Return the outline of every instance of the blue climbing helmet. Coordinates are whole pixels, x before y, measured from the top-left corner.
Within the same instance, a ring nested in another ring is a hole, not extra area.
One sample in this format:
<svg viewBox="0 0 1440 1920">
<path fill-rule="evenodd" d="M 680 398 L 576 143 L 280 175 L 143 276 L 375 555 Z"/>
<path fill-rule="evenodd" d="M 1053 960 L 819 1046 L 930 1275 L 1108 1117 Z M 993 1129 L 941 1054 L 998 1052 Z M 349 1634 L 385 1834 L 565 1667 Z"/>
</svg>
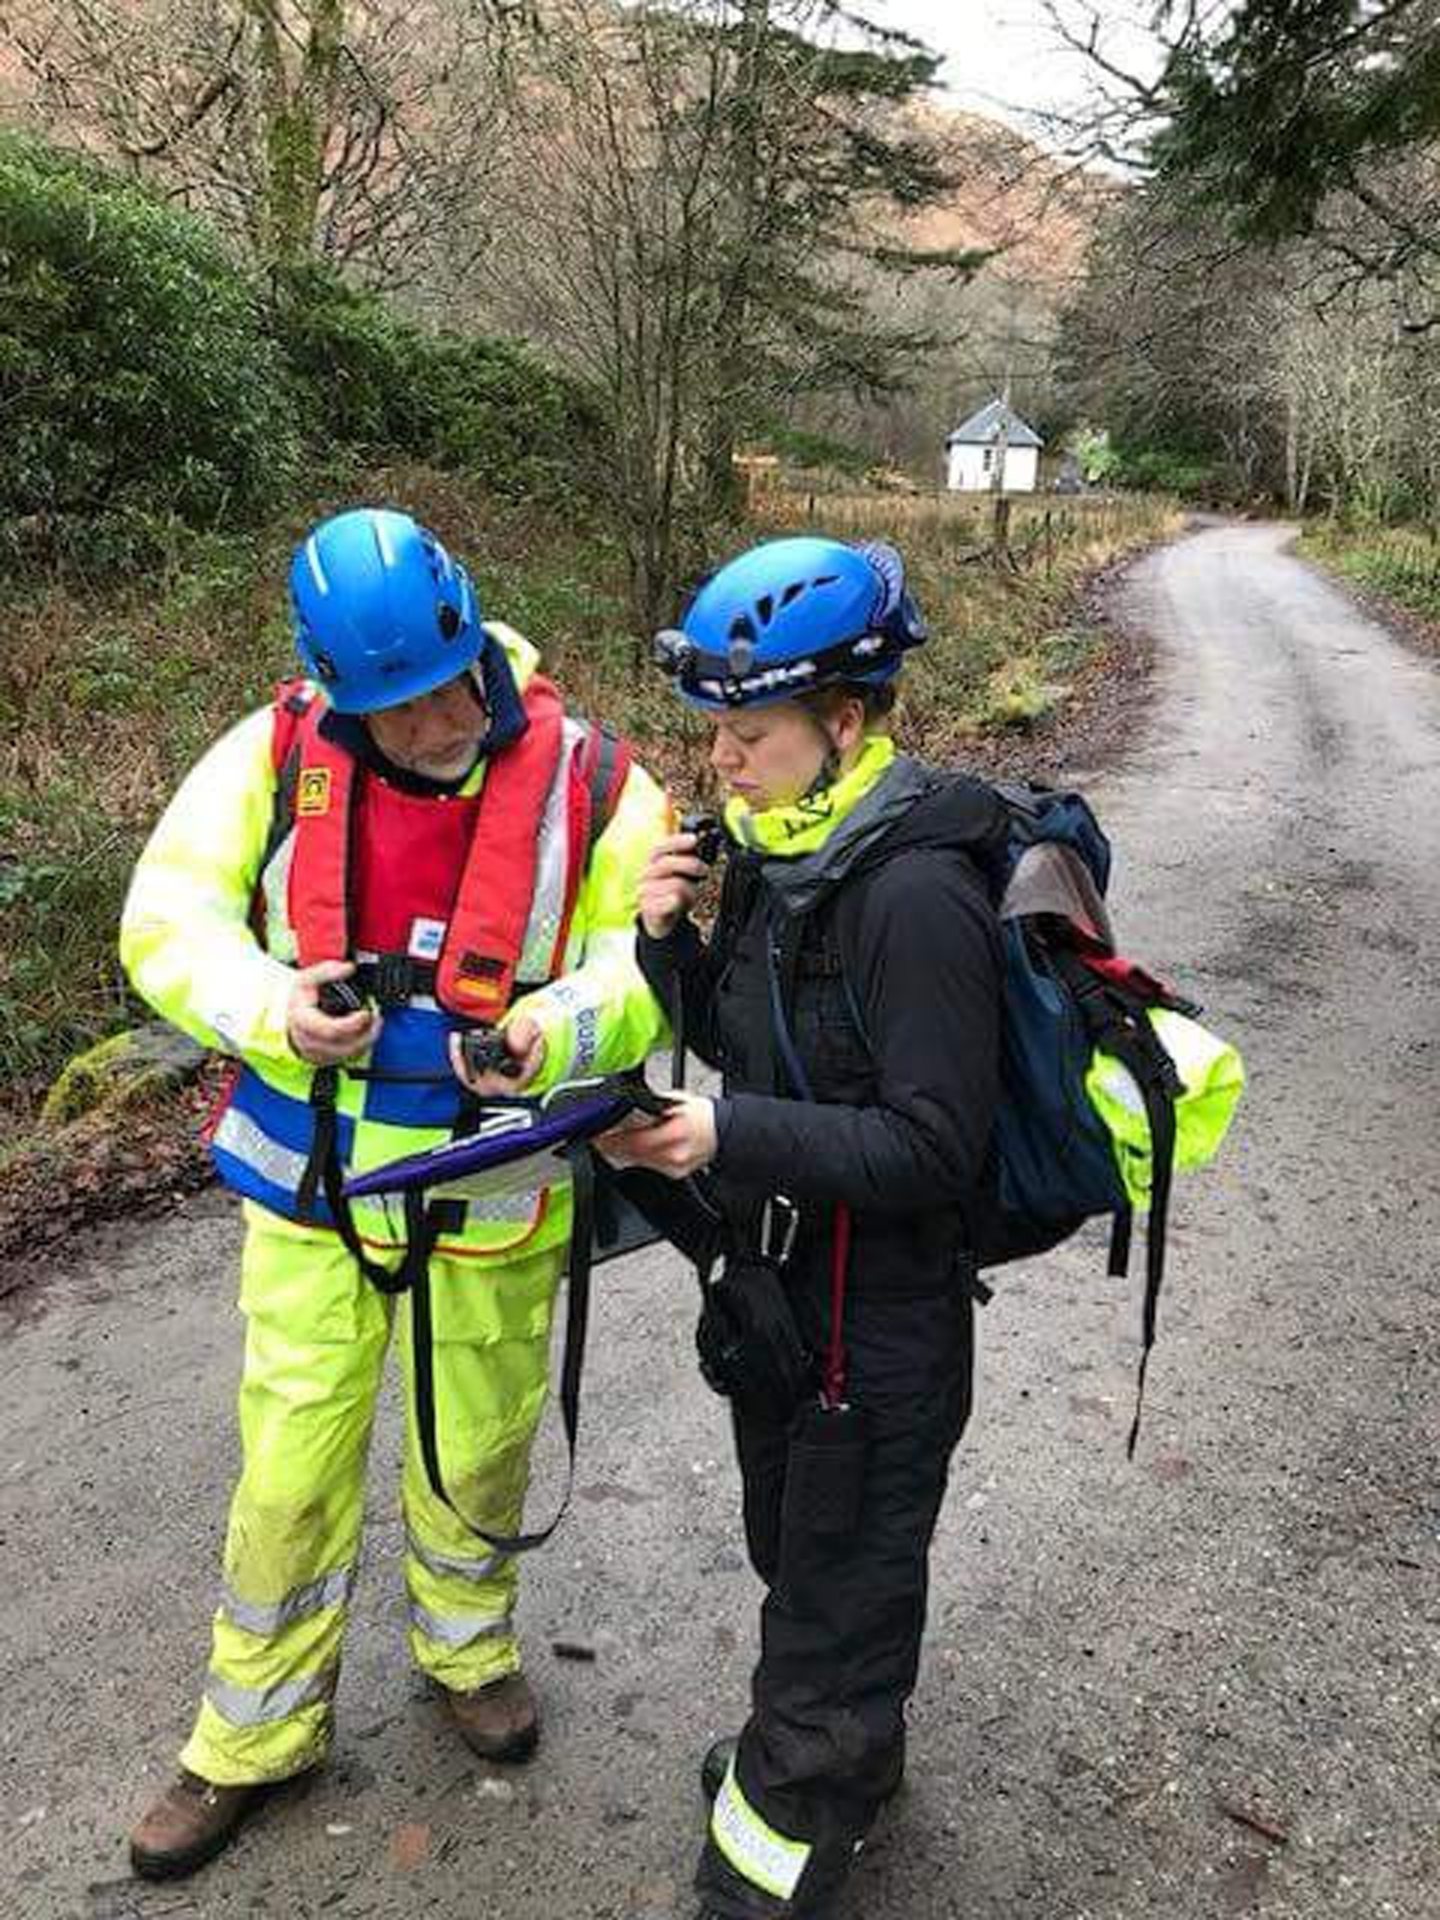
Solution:
<svg viewBox="0 0 1440 1920">
<path fill-rule="evenodd" d="M 898 673 L 904 652 L 927 639 L 927 628 L 906 586 L 903 559 L 893 547 L 879 541 L 856 545 L 829 538 L 809 536 L 777 539 L 758 545 L 719 568 L 692 597 L 677 627 L 656 636 L 655 656 L 687 703 L 713 711 L 775 703 L 836 682 L 878 687 Z"/>
<path fill-rule="evenodd" d="M 477 661 L 484 643 L 480 609 L 465 567 L 454 561 L 438 538 L 405 513 L 379 507 L 344 512 L 317 525 L 295 551 L 289 577 L 297 649 L 308 674 L 322 686 L 332 707 L 340 713 L 366 713 L 392 707 L 443 685 Z"/>
</svg>

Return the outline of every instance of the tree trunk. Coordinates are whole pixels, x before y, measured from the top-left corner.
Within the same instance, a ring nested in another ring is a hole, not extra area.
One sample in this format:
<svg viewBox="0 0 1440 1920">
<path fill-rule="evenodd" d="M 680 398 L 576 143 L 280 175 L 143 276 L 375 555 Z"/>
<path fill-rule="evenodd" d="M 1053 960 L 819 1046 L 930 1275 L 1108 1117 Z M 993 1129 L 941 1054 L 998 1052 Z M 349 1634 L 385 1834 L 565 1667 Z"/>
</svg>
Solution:
<svg viewBox="0 0 1440 1920">
<path fill-rule="evenodd" d="M 1285 434 L 1285 478 L 1287 510 L 1293 513 L 1303 511 L 1300 501 L 1299 458 L 1299 427 L 1297 402 L 1293 392 L 1286 395 Z"/>
<path fill-rule="evenodd" d="M 703 486 L 709 517 L 728 520 L 738 514 L 742 494 L 734 460 L 744 407 L 737 403 L 749 378 L 751 304 L 748 287 L 757 221 L 763 217 L 760 202 L 760 159 L 757 120 L 765 90 L 766 42 L 771 29 L 770 0 L 743 0 L 739 59 L 730 104 L 731 268 L 721 289 L 723 316 L 717 361 L 717 391 L 705 427 L 701 457 Z"/>
<path fill-rule="evenodd" d="M 263 124 L 264 166 L 260 200 L 255 216 L 257 253 L 265 268 L 294 266 L 314 256 L 318 211 L 334 114 L 336 83 L 345 25 L 345 0 L 309 0 L 298 27 L 283 18 L 283 0 L 243 0 L 256 32 Z M 286 44 L 298 40 L 300 49 L 287 61 Z"/>
</svg>

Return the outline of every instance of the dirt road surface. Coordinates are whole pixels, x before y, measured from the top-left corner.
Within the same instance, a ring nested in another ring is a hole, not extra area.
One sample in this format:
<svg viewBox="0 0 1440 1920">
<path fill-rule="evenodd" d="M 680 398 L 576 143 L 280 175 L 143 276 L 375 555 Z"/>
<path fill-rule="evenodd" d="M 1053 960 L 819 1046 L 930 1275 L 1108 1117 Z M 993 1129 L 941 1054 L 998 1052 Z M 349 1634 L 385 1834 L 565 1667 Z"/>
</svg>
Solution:
<svg viewBox="0 0 1440 1920">
<path fill-rule="evenodd" d="M 1225 526 L 1185 539 L 1138 566 L 1124 605 L 1158 640 L 1154 700 L 1120 765 L 1087 778 L 1119 850 L 1114 900 L 1128 948 L 1189 986 L 1246 1052 L 1254 1089 L 1220 1164 L 1181 1191 L 1146 1429 L 1134 1467 L 1123 1457 L 1137 1347 L 1135 1291 L 1105 1279 L 1099 1238 L 1005 1277 L 983 1320 L 979 1413 L 959 1460 L 935 1555 L 931 1638 L 913 1714 L 912 1778 L 858 1875 L 848 1913 L 880 1920 L 1206 1920 L 1250 1912 L 1293 1920 L 1430 1920 L 1440 1912 L 1440 1351 L 1436 1279 L 1440 1221 L 1440 679 L 1287 552 L 1283 529 Z M 561 1543 L 537 1558 L 521 1611 L 547 1726 L 542 1755 L 522 1774 L 486 1773 L 455 1744 L 405 1662 L 394 1396 L 376 1435 L 367 1541 L 329 1771 L 191 1883 L 147 1890 L 128 1880 L 121 1833 L 168 1771 L 201 1683 L 234 1439 L 236 1223 L 214 1195 L 51 1278 L 0 1341 L 0 1513 L 4 1608 L 0 1910 L 8 1919 L 143 1920 L 149 1916 L 657 1920 L 689 1915 L 688 1878 L 702 1823 L 693 1770 L 704 1743 L 740 1715 L 752 1653 L 756 1591 L 743 1559 L 724 1421 L 689 1362 L 693 1283 L 675 1260 L 648 1254 L 602 1276 L 577 1499 Z M 593 1661 L 557 1658 L 555 1641 L 580 1642 Z"/>
</svg>

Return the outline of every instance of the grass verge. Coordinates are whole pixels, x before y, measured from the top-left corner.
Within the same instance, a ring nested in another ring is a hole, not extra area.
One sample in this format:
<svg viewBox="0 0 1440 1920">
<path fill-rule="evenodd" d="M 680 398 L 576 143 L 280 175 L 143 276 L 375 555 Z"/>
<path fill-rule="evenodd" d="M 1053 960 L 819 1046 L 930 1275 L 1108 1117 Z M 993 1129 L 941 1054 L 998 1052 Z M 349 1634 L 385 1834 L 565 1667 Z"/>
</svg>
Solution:
<svg viewBox="0 0 1440 1920">
<path fill-rule="evenodd" d="M 1333 521 L 1316 521 L 1306 526 L 1298 546 L 1299 553 L 1356 586 L 1428 621 L 1440 623 L 1440 530 L 1414 525 L 1348 527 Z"/>
</svg>

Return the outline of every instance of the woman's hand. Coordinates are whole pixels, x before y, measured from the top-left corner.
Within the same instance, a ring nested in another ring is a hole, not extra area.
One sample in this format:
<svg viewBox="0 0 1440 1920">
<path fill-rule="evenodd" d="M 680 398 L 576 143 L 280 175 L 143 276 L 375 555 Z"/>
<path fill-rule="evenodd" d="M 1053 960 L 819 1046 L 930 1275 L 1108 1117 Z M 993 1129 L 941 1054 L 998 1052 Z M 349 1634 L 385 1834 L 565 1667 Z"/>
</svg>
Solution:
<svg viewBox="0 0 1440 1920">
<path fill-rule="evenodd" d="M 286 1005 L 286 1035 L 292 1050 L 301 1059 L 314 1066 L 334 1066 L 356 1057 L 373 1045 L 381 1026 L 381 1015 L 371 1006 L 348 1014 L 330 1015 L 318 1004 L 321 986 L 346 979 L 355 971 L 354 964 L 346 961 L 323 961 L 297 971 Z"/>
<path fill-rule="evenodd" d="M 641 1166 L 679 1181 L 713 1161 L 718 1145 L 713 1099 L 696 1094 L 676 1093 L 665 1096 L 670 1109 L 663 1118 L 646 1122 L 637 1117 L 599 1137 L 593 1143 L 609 1164 L 618 1168 Z"/>
<path fill-rule="evenodd" d="M 696 855 L 697 835 L 683 832 L 668 836 L 655 846 L 641 878 L 638 891 L 638 912 L 645 931 L 652 939 L 665 939 L 680 920 L 693 910 L 699 891 L 710 870 Z"/>
<path fill-rule="evenodd" d="M 449 1042 L 449 1054 L 454 1074 L 470 1092 L 482 1098 L 518 1094 L 533 1082 L 544 1064 L 546 1045 L 543 1033 L 537 1021 L 529 1015 L 518 1014 L 500 1030 L 512 1061 L 518 1063 L 518 1070 L 513 1076 L 494 1071 L 478 1074 L 472 1073 L 465 1063 L 458 1034 L 451 1034 Z"/>
</svg>

